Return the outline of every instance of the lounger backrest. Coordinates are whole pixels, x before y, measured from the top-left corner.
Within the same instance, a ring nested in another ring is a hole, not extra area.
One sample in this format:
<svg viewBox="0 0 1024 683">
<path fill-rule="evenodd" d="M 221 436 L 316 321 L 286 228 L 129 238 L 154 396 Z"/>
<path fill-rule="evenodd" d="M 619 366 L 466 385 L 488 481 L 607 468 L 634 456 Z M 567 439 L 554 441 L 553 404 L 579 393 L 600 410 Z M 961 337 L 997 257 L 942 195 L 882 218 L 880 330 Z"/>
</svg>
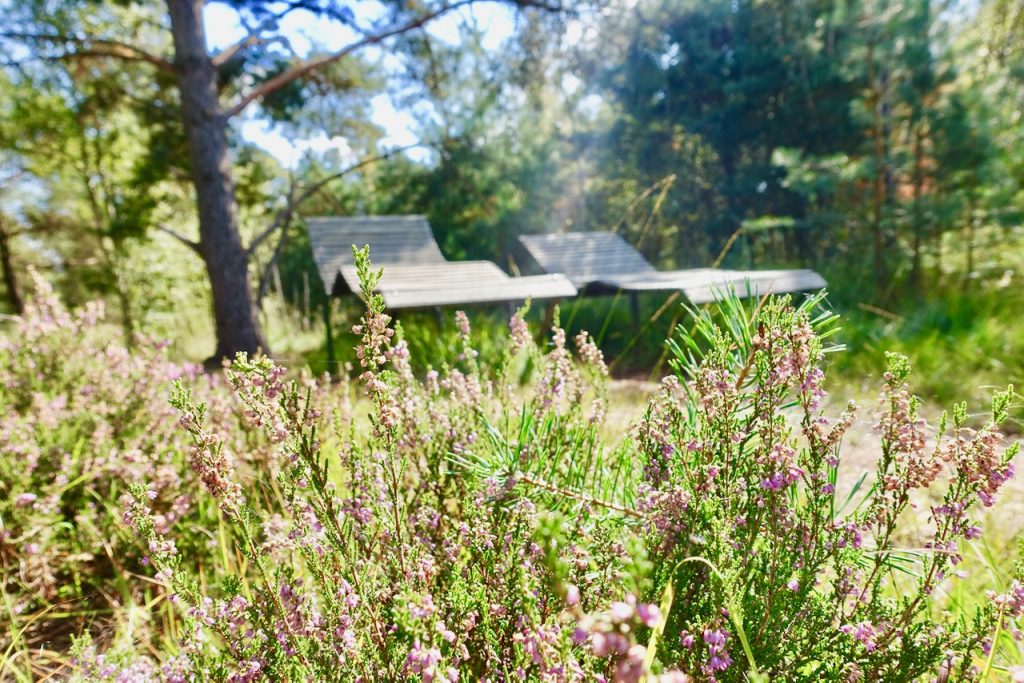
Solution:
<svg viewBox="0 0 1024 683">
<path fill-rule="evenodd" d="M 352 246 L 370 245 L 370 253 L 373 264 L 382 266 L 390 264 L 422 265 L 447 263 L 433 236 L 430 225 L 424 216 L 404 216 L 334 217 L 306 218 L 313 256 L 325 287 L 329 295 L 334 289 L 334 284 L 342 267 L 353 265 Z"/>
<path fill-rule="evenodd" d="M 520 237 L 520 241 L 545 272 L 566 274 L 573 283 L 578 286 L 610 276 L 651 273 L 656 271 L 639 252 L 619 235 L 609 232 L 574 232 L 540 235 L 528 235 Z"/>
</svg>

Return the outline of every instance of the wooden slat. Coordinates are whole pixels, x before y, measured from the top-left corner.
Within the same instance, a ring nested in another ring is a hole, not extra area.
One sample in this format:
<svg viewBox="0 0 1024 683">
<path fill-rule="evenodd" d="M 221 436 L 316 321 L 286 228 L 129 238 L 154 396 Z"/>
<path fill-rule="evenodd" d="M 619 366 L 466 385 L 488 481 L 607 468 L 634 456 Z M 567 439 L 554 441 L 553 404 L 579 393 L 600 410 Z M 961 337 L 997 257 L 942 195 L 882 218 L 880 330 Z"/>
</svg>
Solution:
<svg viewBox="0 0 1024 683">
<path fill-rule="evenodd" d="M 549 272 L 564 272 L 577 288 L 589 287 L 591 291 L 621 290 L 634 292 L 681 291 L 693 303 L 703 303 L 714 300 L 731 289 L 741 296 L 760 296 L 767 293 L 783 293 L 823 289 L 827 283 L 818 273 L 808 270 L 739 271 L 703 268 L 663 272 L 655 270 L 639 252 L 618 235 L 606 232 L 577 232 L 558 234 L 521 236 L 520 242 L 543 269 Z"/>
<path fill-rule="evenodd" d="M 468 262 L 447 262 L 442 265 L 412 265 L 394 264 L 382 266 L 383 274 L 379 287 L 380 290 L 409 288 L 430 289 L 439 289 L 455 287 L 472 287 L 475 282 L 502 282 L 511 279 L 493 263 L 484 261 L 470 261 Z M 342 266 L 341 274 L 351 291 L 359 291 L 359 283 L 355 266 Z"/>
<path fill-rule="evenodd" d="M 394 265 L 384 267 L 384 273 L 378 289 L 389 309 L 413 308 L 478 303 L 486 303 L 570 297 L 576 294 L 576 288 L 561 274 L 511 278 L 490 261 L 450 262 L 443 267 Z M 354 291 L 358 291 L 358 281 L 354 265 L 341 268 L 342 276 Z"/>
<path fill-rule="evenodd" d="M 633 274 L 656 271 L 640 254 L 619 235 L 605 232 L 595 232 L 521 236 L 520 240 L 529 253 L 546 272 L 564 272 L 578 287 L 610 274 Z"/>
<path fill-rule="evenodd" d="M 313 254 L 328 293 L 333 292 L 336 279 L 340 275 L 351 292 L 359 292 L 359 284 L 352 254 L 352 245 L 369 244 L 372 263 L 384 270 L 378 289 L 388 307 L 394 309 L 570 297 L 577 293 L 569 279 L 557 274 L 512 279 L 491 261 L 448 262 L 444 259 L 425 218 L 419 216 L 311 218 L 307 220 Z"/>
<path fill-rule="evenodd" d="M 636 277 L 610 278 L 603 282 L 613 287 L 630 291 L 682 291 L 692 303 L 698 304 L 716 300 L 732 290 L 742 297 L 757 297 L 772 293 L 778 294 L 821 289 L 827 285 L 824 279 L 812 270 L 738 271 L 699 269 L 695 272 L 689 271 L 659 272 L 659 277 L 653 279 Z"/>
<path fill-rule="evenodd" d="M 528 299 L 537 300 L 562 298 L 576 296 L 577 289 L 563 276 L 555 275 L 543 275 L 514 278 L 508 278 L 503 282 L 477 283 L 472 286 L 447 289 L 405 289 L 393 290 L 385 289 L 381 292 L 389 309 L 416 308 L 440 306 L 524 301 Z"/>
<path fill-rule="evenodd" d="M 422 216 L 372 216 L 368 217 L 315 217 L 306 219 L 313 256 L 327 292 L 332 292 L 340 267 L 353 264 L 352 246 L 370 245 L 371 260 L 377 265 L 399 263 L 416 264 L 431 263 L 442 264 L 447 263 L 434 238 L 427 220 Z"/>
</svg>

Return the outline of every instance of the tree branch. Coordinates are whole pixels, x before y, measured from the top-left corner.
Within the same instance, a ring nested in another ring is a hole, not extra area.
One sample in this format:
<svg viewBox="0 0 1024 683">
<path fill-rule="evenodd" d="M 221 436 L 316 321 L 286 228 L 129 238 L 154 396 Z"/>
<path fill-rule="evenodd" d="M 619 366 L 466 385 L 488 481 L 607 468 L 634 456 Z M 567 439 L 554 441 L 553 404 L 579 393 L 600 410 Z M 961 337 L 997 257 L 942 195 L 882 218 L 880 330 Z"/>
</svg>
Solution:
<svg viewBox="0 0 1024 683">
<path fill-rule="evenodd" d="M 224 64 L 240 52 L 263 41 L 257 33 L 252 33 L 245 38 L 219 52 L 212 57 L 212 63 L 218 67 Z"/>
<path fill-rule="evenodd" d="M 459 0 L 450 4 L 446 4 L 434 10 L 405 23 L 366 37 L 347 46 L 339 51 L 305 61 L 278 75 L 265 81 L 244 96 L 233 106 L 223 113 L 227 119 L 240 113 L 253 102 L 275 92 L 295 80 L 323 67 L 338 61 L 367 46 L 381 43 L 390 38 L 416 29 L 428 23 L 439 16 L 474 3 L 477 0 Z"/>
<path fill-rule="evenodd" d="M 345 17 L 329 10 L 319 8 L 307 0 L 294 0 L 286 3 L 284 8 L 259 22 L 257 26 L 250 26 L 240 13 L 239 18 L 247 32 L 246 36 L 237 42 L 225 48 L 212 57 L 213 64 L 218 67 L 229 61 L 240 52 L 261 43 L 280 42 L 284 43 L 287 48 L 291 49 L 287 39 L 280 35 L 264 37 L 263 33 L 270 29 L 294 11 L 304 10 L 317 15 L 324 15 L 345 23 L 349 23 Z"/>
<path fill-rule="evenodd" d="M 519 8 L 524 8 L 529 7 L 553 13 L 567 12 L 571 15 L 576 15 L 577 13 L 568 9 L 563 5 L 559 3 L 549 3 L 542 0 L 516 0 L 512 3 Z"/>
<path fill-rule="evenodd" d="M 268 228 L 254 238 L 245 251 L 247 255 L 251 255 L 255 249 L 275 232 L 287 224 L 300 204 L 319 191 L 328 184 L 350 173 L 377 162 L 385 160 L 413 148 L 431 146 L 426 143 L 415 143 L 393 149 L 379 155 L 366 158 L 320 180 L 311 185 L 295 198 L 290 191 L 286 206 L 279 211 L 274 220 Z"/>
<path fill-rule="evenodd" d="M 77 57 L 110 57 L 131 61 L 140 61 L 151 64 L 162 71 L 173 74 L 178 72 L 173 63 L 133 45 L 109 39 L 50 34 L 37 34 L 17 32 L 1 32 L 0 37 L 8 39 L 28 42 L 45 43 L 56 45 L 63 43 L 77 45 L 78 49 L 54 55 L 43 55 L 43 59 L 54 60 L 71 59 Z"/>
<path fill-rule="evenodd" d="M 161 224 L 157 229 L 171 236 L 190 249 L 201 256 L 200 244 L 188 238 L 174 230 Z"/>
</svg>

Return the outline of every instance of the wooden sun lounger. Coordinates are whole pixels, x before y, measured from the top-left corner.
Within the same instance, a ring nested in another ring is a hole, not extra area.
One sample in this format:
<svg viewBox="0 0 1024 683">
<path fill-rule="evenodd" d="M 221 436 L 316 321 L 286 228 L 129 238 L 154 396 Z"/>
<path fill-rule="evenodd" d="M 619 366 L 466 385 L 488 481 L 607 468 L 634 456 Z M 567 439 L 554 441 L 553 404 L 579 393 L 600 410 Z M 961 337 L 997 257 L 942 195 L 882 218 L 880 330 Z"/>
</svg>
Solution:
<svg viewBox="0 0 1024 683">
<path fill-rule="evenodd" d="M 701 268 L 672 271 L 658 271 L 631 245 L 620 236 L 609 232 L 577 232 L 554 234 L 521 236 L 519 240 L 530 256 L 544 271 L 565 273 L 582 294 L 604 294 L 623 291 L 631 294 L 660 291 L 680 291 L 693 305 L 713 301 L 732 288 L 739 296 L 759 296 L 769 293 L 783 293 L 816 290 L 826 287 L 825 279 L 811 269 L 746 271 Z"/>
<path fill-rule="evenodd" d="M 423 216 L 374 216 L 370 217 L 324 217 L 307 219 L 312 252 L 327 293 L 339 295 L 359 292 L 360 288 L 352 254 L 352 246 L 370 245 L 370 256 L 375 267 L 382 267 L 384 271 L 378 290 L 389 309 L 427 308 L 454 305 L 510 302 L 575 297 L 576 289 L 564 275 L 555 273 L 525 277 L 510 277 L 491 261 L 446 261 L 434 238 L 428 222 Z"/>
</svg>

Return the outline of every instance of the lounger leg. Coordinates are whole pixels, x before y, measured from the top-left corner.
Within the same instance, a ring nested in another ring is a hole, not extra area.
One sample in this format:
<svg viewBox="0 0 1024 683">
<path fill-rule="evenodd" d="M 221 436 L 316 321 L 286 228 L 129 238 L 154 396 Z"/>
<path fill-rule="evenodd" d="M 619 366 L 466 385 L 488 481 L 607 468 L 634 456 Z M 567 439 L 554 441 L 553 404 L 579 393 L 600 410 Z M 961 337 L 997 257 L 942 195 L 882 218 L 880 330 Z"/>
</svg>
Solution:
<svg viewBox="0 0 1024 683">
<path fill-rule="evenodd" d="M 559 300 L 548 300 L 542 322 L 542 326 L 540 332 L 540 338 L 543 339 L 552 326 L 554 321 L 554 312 Z"/>
<path fill-rule="evenodd" d="M 637 293 L 633 292 L 629 292 L 629 301 L 631 313 L 635 330 L 639 331 L 641 323 L 640 322 L 640 317 L 638 297 Z"/>
<path fill-rule="evenodd" d="M 334 350 L 330 298 L 329 296 L 324 299 L 322 309 L 323 319 L 325 327 L 327 362 L 328 364 L 328 375 L 333 378 L 336 376 L 336 360 Z"/>
</svg>

